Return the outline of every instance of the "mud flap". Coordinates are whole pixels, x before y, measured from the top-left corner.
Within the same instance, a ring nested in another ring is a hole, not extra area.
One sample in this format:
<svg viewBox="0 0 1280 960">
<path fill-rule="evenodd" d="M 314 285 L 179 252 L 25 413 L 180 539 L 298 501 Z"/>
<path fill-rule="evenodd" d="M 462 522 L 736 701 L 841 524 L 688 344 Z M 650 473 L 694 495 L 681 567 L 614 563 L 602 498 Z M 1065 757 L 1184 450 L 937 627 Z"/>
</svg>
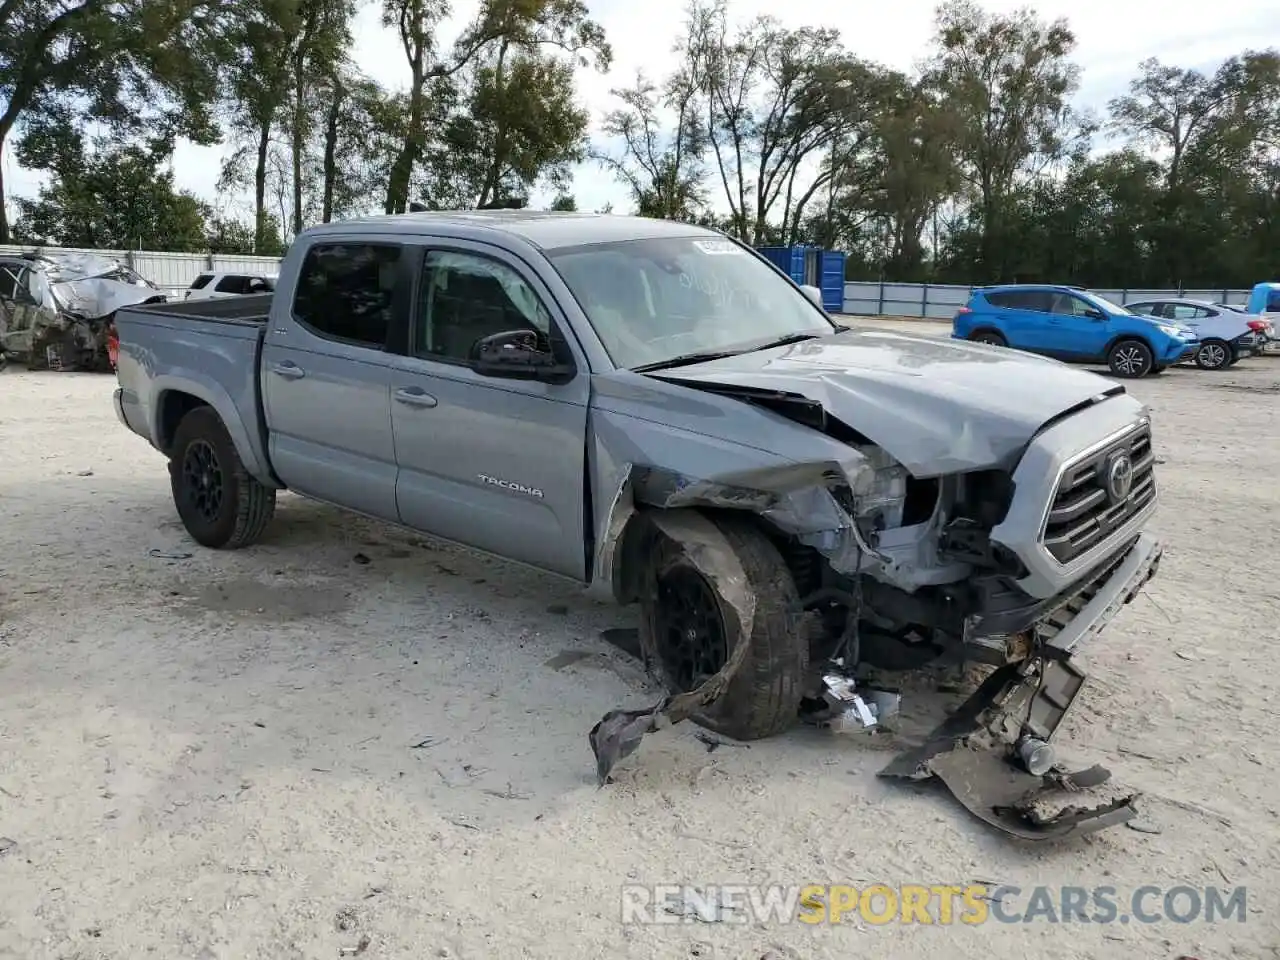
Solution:
<svg viewBox="0 0 1280 960">
<path fill-rule="evenodd" d="M 968 811 L 983 821 L 1009 835 L 1028 840 L 1044 840 L 1089 833 L 1126 822 L 1138 814 L 1133 805 L 1138 795 L 1124 795 L 1091 807 L 1081 805 L 1081 793 L 1106 783 L 1111 773 L 1098 765 L 1073 774 L 1056 765 L 1041 777 L 1017 767 L 1009 735 L 1027 734 L 1048 742 L 1082 688 L 1085 676 L 1065 657 L 1034 661 L 1035 670 L 1027 671 L 1025 663 L 1010 664 L 995 670 L 966 702 L 933 731 L 922 746 L 901 753 L 878 774 L 882 777 L 921 781 L 936 777 Z M 1052 813 L 1055 796 L 1066 800 Z"/>
</svg>

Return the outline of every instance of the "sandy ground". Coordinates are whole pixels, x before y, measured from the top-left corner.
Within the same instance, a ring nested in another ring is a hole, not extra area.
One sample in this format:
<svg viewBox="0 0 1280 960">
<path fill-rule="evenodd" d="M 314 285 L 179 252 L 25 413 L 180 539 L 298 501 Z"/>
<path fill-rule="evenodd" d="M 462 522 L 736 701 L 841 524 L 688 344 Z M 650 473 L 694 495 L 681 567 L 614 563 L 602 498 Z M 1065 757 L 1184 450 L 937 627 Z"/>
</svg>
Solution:
<svg viewBox="0 0 1280 960">
<path fill-rule="evenodd" d="M 1164 494 L 1156 526 L 1169 545 L 1160 576 L 1084 657 L 1092 686 L 1061 737 L 1073 755 L 1109 764 L 1123 784 L 1142 789 L 1147 833 L 1121 828 L 1063 846 L 1024 848 L 991 833 L 939 793 L 915 792 L 874 778 L 889 756 L 866 738 L 802 728 L 771 741 L 707 752 L 688 724 L 655 735 L 597 791 L 586 732 L 607 708 L 650 703 L 655 695 L 635 662 L 600 638 L 602 629 L 631 625 L 632 613 L 583 599 L 573 586 L 286 495 L 265 544 L 239 553 L 197 549 L 175 519 L 162 459 L 113 419 L 110 376 L 0 373 L 0 838 L 0 956 L 39 958 L 264 958 L 397 957 L 914 958 L 1271 957 L 1279 955 L 1280 801 L 1273 789 L 1280 756 L 1273 725 L 1280 687 L 1274 652 L 1280 614 L 1274 531 L 1280 458 L 1280 359 L 1258 358 L 1222 375 L 1179 369 L 1131 388 L 1155 410 Z M 979 880 L 1018 884 L 1113 885 L 1123 897 L 1139 885 L 1248 886 L 1246 923 L 988 924 L 979 927 L 697 923 L 622 926 L 620 886 L 635 883 L 966 883 Z"/>
</svg>

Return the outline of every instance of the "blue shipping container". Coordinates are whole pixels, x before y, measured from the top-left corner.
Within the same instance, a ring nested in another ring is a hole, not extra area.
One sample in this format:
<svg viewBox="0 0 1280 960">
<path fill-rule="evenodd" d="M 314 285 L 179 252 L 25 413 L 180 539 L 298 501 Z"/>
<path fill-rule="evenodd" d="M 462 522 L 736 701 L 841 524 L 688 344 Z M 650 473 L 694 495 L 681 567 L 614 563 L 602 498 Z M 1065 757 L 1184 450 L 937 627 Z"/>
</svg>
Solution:
<svg viewBox="0 0 1280 960">
<path fill-rule="evenodd" d="M 842 312 L 844 303 L 844 277 L 846 254 L 842 252 L 823 250 L 817 247 L 804 247 L 765 246 L 757 248 L 762 255 L 798 284 L 818 287 L 822 292 L 823 307 L 830 312 Z"/>
</svg>

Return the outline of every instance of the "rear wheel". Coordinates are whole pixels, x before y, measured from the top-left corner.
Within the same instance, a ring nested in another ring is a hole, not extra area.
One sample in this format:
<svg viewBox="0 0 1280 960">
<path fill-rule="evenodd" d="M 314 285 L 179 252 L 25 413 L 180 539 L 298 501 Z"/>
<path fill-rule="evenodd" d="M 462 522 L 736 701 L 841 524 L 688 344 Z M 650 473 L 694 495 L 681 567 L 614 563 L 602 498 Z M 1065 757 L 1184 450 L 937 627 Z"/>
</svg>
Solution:
<svg viewBox="0 0 1280 960">
<path fill-rule="evenodd" d="M 189 411 L 178 425 L 170 452 L 171 489 L 175 505 L 185 528 L 195 541 L 205 547 L 234 549 L 252 544 L 259 539 L 274 514 L 276 491 L 258 482 L 246 470 L 222 421 L 212 408 L 205 406 Z"/>
<path fill-rule="evenodd" d="M 666 687 L 673 692 L 690 691 L 720 670 L 739 643 L 748 642 L 751 646 L 724 694 L 692 718 L 700 725 L 738 740 L 760 739 L 783 731 L 796 722 L 809 664 L 809 639 L 801 627 L 800 605 L 794 581 L 778 549 L 755 524 L 742 518 L 706 515 L 726 538 L 745 576 L 747 589 L 756 599 L 748 636 L 743 637 L 736 612 L 713 580 L 695 562 L 702 544 L 678 542 L 655 526 L 650 530 L 645 587 L 641 597 L 642 648 L 654 651 Z"/>
<path fill-rule="evenodd" d="M 1157 365 L 1153 366 L 1150 372 L 1151 375 L 1158 375 L 1164 373 L 1168 369 L 1168 365 Z"/>
<path fill-rule="evenodd" d="M 990 330 L 979 330 L 969 336 L 970 341 L 985 344 L 1004 347 L 1008 345 L 1007 341 L 1000 333 Z"/>
<path fill-rule="evenodd" d="M 1224 341 L 1211 339 L 1202 342 L 1195 355 L 1195 362 L 1198 367 L 1207 370 L 1222 370 L 1231 364 L 1233 357 L 1232 347 Z"/>
<path fill-rule="evenodd" d="M 1149 374 L 1155 365 L 1152 350 L 1142 341 L 1129 339 L 1121 341 L 1112 346 L 1107 357 L 1108 366 L 1114 376 L 1129 379 L 1140 378 Z"/>
</svg>

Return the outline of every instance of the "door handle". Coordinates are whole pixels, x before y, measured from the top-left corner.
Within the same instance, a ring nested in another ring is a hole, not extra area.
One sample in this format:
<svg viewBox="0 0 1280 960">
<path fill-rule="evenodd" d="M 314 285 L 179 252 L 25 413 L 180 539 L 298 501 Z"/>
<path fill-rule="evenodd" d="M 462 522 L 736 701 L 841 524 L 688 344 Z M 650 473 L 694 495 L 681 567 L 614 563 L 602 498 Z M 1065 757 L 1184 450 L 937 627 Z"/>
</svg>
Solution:
<svg viewBox="0 0 1280 960">
<path fill-rule="evenodd" d="M 395 393 L 395 399 L 399 402 L 410 406 L 422 408 L 434 408 L 438 402 L 436 398 L 415 387 L 398 389 Z"/>
<path fill-rule="evenodd" d="M 276 363 L 270 367 L 273 373 L 286 379 L 293 380 L 299 379 L 305 376 L 305 371 L 292 362 L 287 361 Z"/>
</svg>

